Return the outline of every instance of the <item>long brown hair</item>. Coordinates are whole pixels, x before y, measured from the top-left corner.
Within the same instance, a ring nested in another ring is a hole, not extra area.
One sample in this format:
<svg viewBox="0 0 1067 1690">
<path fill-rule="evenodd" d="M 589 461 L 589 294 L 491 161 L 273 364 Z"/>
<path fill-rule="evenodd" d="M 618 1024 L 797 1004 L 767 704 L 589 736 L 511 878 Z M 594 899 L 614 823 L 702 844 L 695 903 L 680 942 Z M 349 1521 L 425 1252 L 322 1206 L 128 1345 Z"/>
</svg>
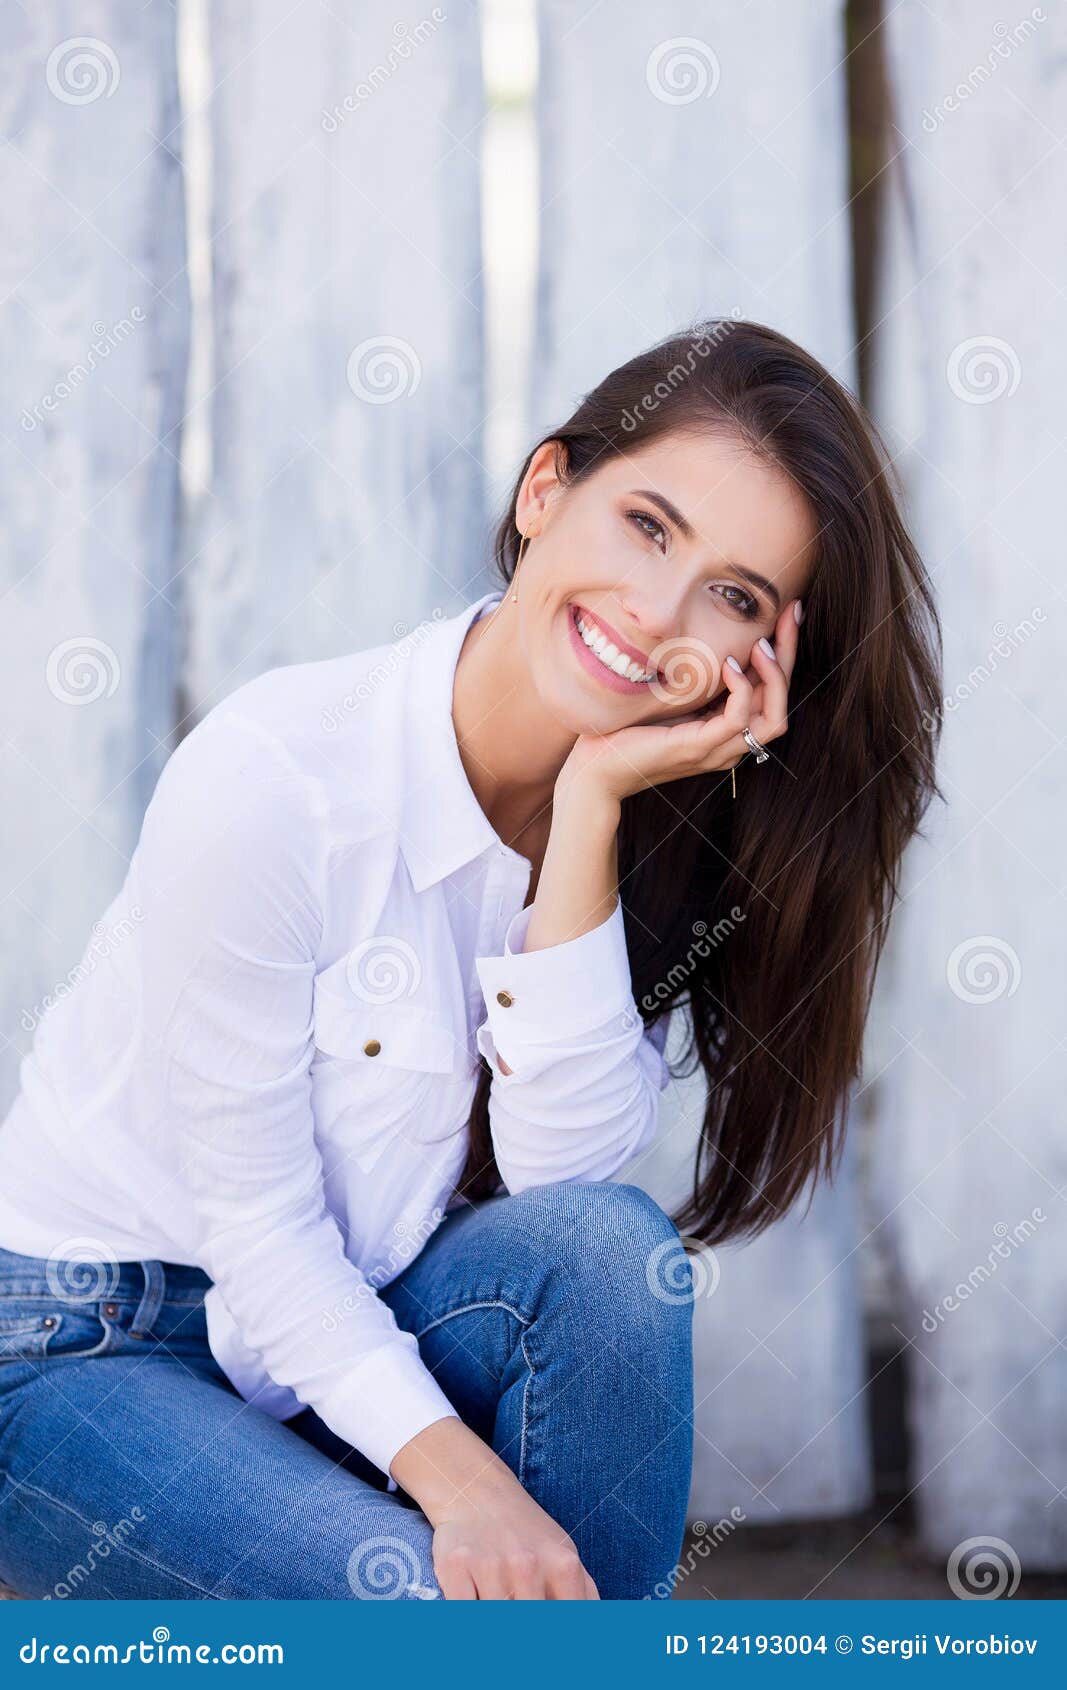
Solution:
<svg viewBox="0 0 1067 1690">
<path fill-rule="evenodd" d="M 858 401 L 803 349 L 764 324 L 713 318 L 660 342 L 608 374 L 561 426 L 549 431 L 565 485 L 592 475 L 602 459 L 666 435 L 729 431 L 787 474 L 807 498 L 818 528 L 816 557 L 790 690 L 789 727 L 761 767 L 749 756 L 736 768 L 736 801 L 728 772 L 668 782 L 623 800 L 618 840 L 619 880 L 634 997 L 646 1026 L 674 1006 L 685 1006 L 689 1038 L 672 1072 L 689 1075 L 699 1060 L 707 1081 L 707 1102 L 689 1196 L 674 1222 L 685 1236 L 709 1244 L 762 1231 L 822 1176 L 832 1176 L 841 1150 L 849 1088 L 860 1073 L 863 1037 L 875 975 L 898 892 L 900 858 L 935 792 L 934 760 L 940 727 L 941 633 L 930 583 L 899 511 L 901 489 L 882 438 Z M 483 1056 L 470 1122 L 470 1149 L 457 1190 L 474 1202 L 498 1189 L 487 1113 L 491 1071 Z M 514 508 L 536 445 L 523 464 L 494 539 L 495 561 L 506 587 L 514 574 L 519 540 Z"/>
</svg>

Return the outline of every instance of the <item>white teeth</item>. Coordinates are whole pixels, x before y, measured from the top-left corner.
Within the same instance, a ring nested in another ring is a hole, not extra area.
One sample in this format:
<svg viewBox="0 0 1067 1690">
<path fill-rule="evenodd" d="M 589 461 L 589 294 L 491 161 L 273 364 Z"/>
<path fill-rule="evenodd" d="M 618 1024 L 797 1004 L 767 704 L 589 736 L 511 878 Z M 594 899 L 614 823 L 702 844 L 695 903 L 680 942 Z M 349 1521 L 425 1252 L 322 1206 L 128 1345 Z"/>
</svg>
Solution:
<svg viewBox="0 0 1067 1690">
<path fill-rule="evenodd" d="M 576 614 L 576 623 L 584 643 L 610 670 L 636 683 L 645 683 L 654 678 L 655 671 L 645 671 L 622 653 L 599 631 L 586 624 L 580 614 Z"/>
</svg>

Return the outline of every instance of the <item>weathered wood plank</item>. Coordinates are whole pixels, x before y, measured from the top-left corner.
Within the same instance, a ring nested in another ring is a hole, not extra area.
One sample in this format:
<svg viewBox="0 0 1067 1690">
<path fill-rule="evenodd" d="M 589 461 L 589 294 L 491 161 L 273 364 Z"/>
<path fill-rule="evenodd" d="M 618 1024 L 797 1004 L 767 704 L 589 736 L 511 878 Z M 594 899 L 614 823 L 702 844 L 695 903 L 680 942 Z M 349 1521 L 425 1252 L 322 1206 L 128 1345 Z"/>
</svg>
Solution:
<svg viewBox="0 0 1067 1690">
<path fill-rule="evenodd" d="M 381 0 L 354 8 L 300 7 L 278 0 L 257 7 L 252 41 L 247 8 L 228 0 L 211 4 L 214 294 L 213 491 L 189 571 L 192 609 L 186 686 L 194 715 L 240 682 L 273 665 L 353 650 L 394 636 L 436 606 L 457 609 L 481 561 L 484 527 L 480 434 L 483 407 L 478 152 L 483 109 L 476 7 L 471 0 L 427 11 L 408 26 Z"/>
</svg>

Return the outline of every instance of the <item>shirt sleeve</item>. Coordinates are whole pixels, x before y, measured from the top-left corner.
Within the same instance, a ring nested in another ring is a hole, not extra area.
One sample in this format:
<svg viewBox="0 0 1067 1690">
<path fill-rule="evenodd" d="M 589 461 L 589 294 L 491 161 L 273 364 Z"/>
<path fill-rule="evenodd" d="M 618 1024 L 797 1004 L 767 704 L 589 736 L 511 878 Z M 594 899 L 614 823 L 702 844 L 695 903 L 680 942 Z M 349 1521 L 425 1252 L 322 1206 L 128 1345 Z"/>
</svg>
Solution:
<svg viewBox="0 0 1067 1690">
<path fill-rule="evenodd" d="M 652 1141 L 657 1128 L 659 1096 L 671 1078 L 664 1055 L 668 1014 L 646 1029 L 633 997 L 621 902 L 601 925 L 574 939 L 527 953 L 522 950 L 533 906 L 520 910 L 507 927 L 503 956 L 475 959 L 487 1011 L 475 1039 L 493 1071 L 489 1102 L 490 1125 L 498 1168 L 509 1193 L 557 1180 L 609 1178 Z M 501 1056 L 512 1072 L 506 1076 L 497 1065 Z"/>
<path fill-rule="evenodd" d="M 265 729 L 218 707 L 183 740 L 165 766 L 146 814 L 134 862 L 142 919 L 142 1034 L 160 1056 L 167 1107 L 168 1159 L 192 1204 L 195 1260 L 211 1276 L 244 1343 L 261 1357 L 267 1374 L 313 1408 L 328 1426 L 387 1474 L 396 1451 L 428 1424 L 457 1413 L 419 1356 L 418 1347 L 346 1254 L 339 1223 L 326 1207 L 321 1157 L 314 1136 L 310 1068 L 313 1051 L 313 985 L 321 928 L 326 862 L 324 833 L 316 809 L 318 789 Z M 339 1306 L 351 1311 L 338 1323 L 327 1316 Z"/>
</svg>

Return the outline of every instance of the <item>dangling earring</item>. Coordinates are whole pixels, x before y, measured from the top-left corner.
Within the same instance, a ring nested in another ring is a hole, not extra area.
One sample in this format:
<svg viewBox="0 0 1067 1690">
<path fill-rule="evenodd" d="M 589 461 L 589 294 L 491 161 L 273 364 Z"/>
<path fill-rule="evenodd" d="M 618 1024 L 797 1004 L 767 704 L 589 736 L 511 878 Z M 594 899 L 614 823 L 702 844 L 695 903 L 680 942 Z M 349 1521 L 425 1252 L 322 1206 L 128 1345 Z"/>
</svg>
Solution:
<svg viewBox="0 0 1067 1690">
<path fill-rule="evenodd" d="M 735 770 L 734 766 L 731 766 L 731 779 L 732 799 L 736 799 L 736 793 Z"/>
<path fill-rule="evenodd" d="M 522 533 L 519 550 L 513 575 L 513 582 L 517 575 L 527 537 L 526 533 Z M 517 591 L 512 591 L 511 596 L 512 600 L 517 602 L 518 596 Z"/>
</svg>

